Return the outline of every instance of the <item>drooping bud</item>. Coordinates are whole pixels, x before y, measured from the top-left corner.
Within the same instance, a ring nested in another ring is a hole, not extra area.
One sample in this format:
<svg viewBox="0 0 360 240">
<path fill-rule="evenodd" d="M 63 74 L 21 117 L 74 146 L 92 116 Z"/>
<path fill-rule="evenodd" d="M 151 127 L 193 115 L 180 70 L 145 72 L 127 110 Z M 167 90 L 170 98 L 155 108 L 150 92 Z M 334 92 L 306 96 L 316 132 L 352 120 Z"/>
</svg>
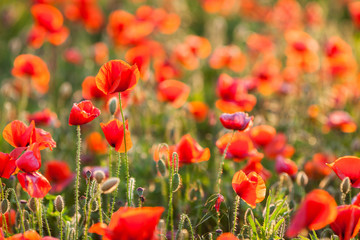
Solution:
<svg viewBox="0 0 360 240">
<path fill-rule="evenodd" d="M 101 170 L 98 170 L 94 172 L 94 177 L 98 184 L 100 184 L 104 181 L 105 177 L 105 173 Z"/>
<path fill-rule="evenodd" d="M 61 195 L 59 195 L 55 198 L 54 202 L 55 208 L 56 211 L 61 212 L 63 211 L 64 207 L 64 201 Z"/>
<path fill-rule="evenodd" d="M 140 187 L 137 188 L 137 193 L 139 197 L 142 197 L 143 196 L 144 188 Z"/>
<path fill-rule="evenodd" d="M 220 235 L 223 233 L 223 230 L 221 229 L 217 229 L 216 232 L 219 236 Z"/>
<path fill-rule="evenodd" d="M 96 199 L 91 199 L 89 203 L 90 205 L 91 203 L 91 212 L 95 212 L 98 211 L 99 207 L 98 203 Z"/>
<path fill-rule="evenodd" d="M 174 193 L 178 191 L 180 188 L 182 183 L 180 174 L 179 173 L 175 173 L 173 177 L 173 191 Z"/>
<path fill-rule="evenodd" d="M 111 193 L 112 192 L 116 189 L 120 182 L 120 179 L 115 177 L 113 177 L 108 179 L 102 184 L 101 189 L 102 193 L 107 194 Z"/>
<path fill-rule="evenodd" d="M 110 99 L 109 102 L 109 110 L 111 115 L 114 115 L 116 111 L 117 107 L 117 101 L 116 97 L 114 97 Z"/>
<path fill-rule="evenodd" d="M 351 188 L 351 183 L 349 177 L 345 177 L 347 178 L 344 178 L 340 185 L 340 189 L 343 194 L 348 194 L 350 192 Z"/>
<path fill-rule="evenodd" d="M 37 210 L 37 206 L 36 199 L 34 198 L 30 198 L 28 202 L 28 207 L 34 214 Z"/>
<path fill-rule="evenodd" d="M 164 177 L 166 174 L 166 167 L 165 163 L 161 158 L 157 163 L 157 167 L 159 172 L 161 175 L 162 176 Z"/>
<path fill-rule="evenodd" d="M 1 213 L 4 214 L 9 211 L 10 207 L 10 202 L 6 199 L 4 199 L 1 203 Z"/>
<path fill-rule="evenodd" d="M 90 179 L 92 175 L 92 173 L 89 169 L 87 172 L 86 170 L 86 175 L 87 179 Z"/>
<path fill-rule="evenodd" d="M 305 172 L 301 171 L 299 172 L 298 173 L 296 177 L 296 183 L 300 186 L 305 187 L 308 183 L 308 177 Z"/>
</svg>

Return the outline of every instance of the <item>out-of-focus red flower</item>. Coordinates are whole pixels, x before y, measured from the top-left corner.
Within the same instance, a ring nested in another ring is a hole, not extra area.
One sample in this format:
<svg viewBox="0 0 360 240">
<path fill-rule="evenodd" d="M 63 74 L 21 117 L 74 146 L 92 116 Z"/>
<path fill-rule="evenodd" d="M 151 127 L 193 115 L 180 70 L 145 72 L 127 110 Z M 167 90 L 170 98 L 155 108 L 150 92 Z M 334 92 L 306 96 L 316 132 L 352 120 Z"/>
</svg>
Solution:
<svg viewBox="0 0 360 240">
<path fill-rule="evenodd" d="M 250 129 L 253 123 L 253 116 L 249 117 L 250 116 L 246 113 L 242 112 L 235 112 L 237 113 L 230 114 L 224 113 L 220 116 L 220 120 L 223 126 L 228 129 L 242 131 L 246 131 Z"/>
<path fill-rule="evenodd" d="M 106 139 L 111 147 L 115 148 L 115 150 L 121 153 L 124 153 L 125 151 L 124 132 L 123 123 L 121 122 L 117 119 L 112 119 L 114 120 L 111 120 L 107 123 L 100 123 L 100 125 L 104 134 Z M 132 143 L 130 135 L 130 131 L 128 130 L 128 126 L 127 119 L 125 124 L 126 130 L 125 129 L 126 146 L 128 152 L 132 147 Z"/>
<path fill-rule="evenodd" d="M 314 104 L 314 105 L 309 106 L 307 110 L 307 113 L 310 118 L 315 119 L 318 117 L 320 111 L 319 106 Z"/>
<path fill-rule="evenodd" d="M 332 229 L 337 236 L 339 236 L 340 240 L 350 240 L 350 239 L 355 237 L 359 231 L 360 227 L 360 208 L 359 206 L 351 205 L 344 205 L 342 206 L 338 206 L 337 209 L 338 214 L 334 222 L 330 224 L 331 229 Z"/>
<path fill-rule="evenodd" d="M 216 240 L 239 240 L 234 234 L 230 233 L 225 233 L 221 234 L 220 236 L 218 236 Z"/>
<path fill-rule="evenodd" d="M 21 170 L 28 173 L 33 172 L 34 172 L 40 169 L 41 165 L 41 156 L 40 152 L 39 145 L 38 143 L 32 143 L 27 149 L 16 161 L 16 166 Z"/>
<path fill-rule="evenodd" d="M 174 150 L 174 151 L 178 153 L 179 159 L 179 165 L 195 163 L 204 161 L 208 161 L 210 157 L 210 152 L 209 148 L 203 148 L 192 138 L 190 134 L 185 134 L 187 135 L 184 135 L 176 146 Z"/>
<path fill-rule="evenodd" d="M 64 53 L 64 57 L 66 61 L 72 64 L 79 65 L 83 60 L 82 54 L 81 53 L 78 49 L 74 48 L 67 48 Z"/>
<path fill-rule="evenodd" d="M 285 135 L 281 133 L 277 133 L 270 143 L 267 144 L 264 148 L 264 152 L 267 157 L 270 158 L 274 159 L 275 158 L 279 155 L 289 158 L 293 155 L 295 150 L 294 149 L 292 146 L 287 144 L 287 139 Z"/>
<path fill-rule="evenodd" d="M 0 177 L 3 178 L 9 179 L 11 175 L 15 172 L 16 168 L 16 161 L 25 149 L 25 147 L 17 147 L 19 148 L 15 148 L 10 154 L 0 152 Z"/>
<path fill-rule="evenodd" d="M 360 27 L 360 1 L 353 1 L 348 4 L 348 9 L 350 13 L 352 20 L 355 26 L 358 28 Z"/>
<path fill-rule="evenodd" d="M 49 182 L 43 175 L 38 172 L 34 172 L 30 173 L 18 173 L 17 175 L 19 182 L 24 190 L 32 197 L 37 198 L 41 198 L 45 197 L 48 192 L 50 191 L 51 187 L 50 183 Z"/>
<path fill-rule="evenodd" d="M 313 27 L 318 27 L 322 25 L 324 21 L 323 16 L 323 9 L 321 5 L 319 3 L 315 2 L 310 2 L 306 5 L 305 12 L 305 21 L 308 26 Z"/>
<path fill-rule="evenodd" d="M 110 222 L 108 226 L 103 223 L 97 223 L 91 226 L 89 230 L 90 233 L 95 233 L 100 235 L 104 235 L 104 240 L 126 239 L 130 239 L 143 240 L 147 239 L 151 240 L 156 238 L 154 235 L 156 227 L 164 210 L 164 207 L 148 207 L 136 208 L 128 207 L 126 208 L 122 207 L 112 215 Z"/>
<path fill-rule="evenodd" d="M 203 122 L 206 118 L 208 114 L 209 108 L 207 104 L 203 102 L 199 101 L 191 101 L 193 102 L 189 102 L 187 107 L 192 116 L 194 117 L 197 122 Z"/>
<path fill-rule="evenodd" d="M 256 172 L 252 172 L 247 175 L 241 170 L 237 172 L 236 172 L 232 180 L 232 186 L 237 195 L 243 200 L 251 207 L 254 208 L 256 207 L 256 203 L 258 203 L 264 200 L 266 193 L 266 187 L 264 182 L 260 175 L 259 176 Z"/>
<path fill-rule="evenodd" d="M 342 180 L 347 177 L 349 177 L 352 187 L 356 188 L 360 188 L 360 170 L 359 172 L 360 164 L 360 158 L 353 156 L 345 156 L 339 158 L 335 161 L 327 165 L 335 172 L 338 177 Z"/>
<path fill-rule="evenodd" d="M 317 230 L 322 228 L 331 223 L 336 219 L 337 213 L 337 206 L 336 202 L 332 196 L 327 192 L 320 189 L 316 189 L 307 194 L 305 198 L 295 214 L 292 219 L 285 235 L 290 238 L 296 237 L 301 230 L 307 228 L 310 230 Z"/>
<path fill-rule="evenodd" d="M 317 178 L 319 179 L 330 174 L 332 170 L 325 164 L 328 164 L 332 162 L 336 159 L 335 156 L 327 154 L 321 153 L 316 153 L 315 155 L 314 153 L 312 160 L 307 162 L 306 163 L 304 167 L 305 172 L 309 178 Z"/>
<path fill-rule="evenodd" d="M 36 112 L 32 114 L 28 114 L 27 116 L 27 120 L 30 122 L 34 121 L 36 125 L 52 126 L 57 128 L 58 127 L 60 126 L 60 121 L 59 121 L 56 113 L 55 112 L 51 112 L 50 110 L 46 108 L 41 111 Z"/>
<path fill-rule="evenodd" d="M 34 230 L 29 230 L 23 233 L 16 234 L 10 237 L 6 238 L 6 240 L 60 240 L 57 238 L 46 236 L 47 237 L 42 237 Z"/>
<path fill-rule="evenodd" d="M 190 91 L 190 87 L 184 83 L 176 80 L 166 80 L 161 82 L 160 82 L 158 86 L 157 96 L 160 101 L 164 101 L 168 102 L 175 108 L 179 108 L 184 105 L 189 95 Z"/>
<path fill-rule="evenodd" d="M 245 160 L 246 158 L 259 155 L 258 151 L 255 148 L 248 134 L 247 133 L 239 132 L 235 132 L 235 133 L 232 139 L 225 157 L 227 158 L 225 159 L 232 159 L 237 162 Z M 224 150 L 225 150 L 226 146 L 230 140 L 232 133 L 228 133 L 223 136 L 217 140 L 216 145 L 218 148 L 221 154 L 223 154 Z"/>
<path fill-rule="evenodd" d="M 216 48 L 213 53 L 209 61 L 210 66 L 215 69 L 228 68 L 233 71 L 236 72 L 240 72 L 245 68 L 246 62 L 246 58 L 244 54 L 243 54 L 238 46 L 234 45 L 230 45 L 228 46 L 224 46 Z"/>
<path fill-rule="evenodd" d="M 106 94 L 128 91 L 135 87 L 139 79 L 140 74 L 138 69 L 136 65 L 131 66 L 125 62 L 121 60 L 111 60 L 103 65 L 100 69 L 96 77 L 96 84 L 99 90 L 100 90 Z"/>
<path fill-rule="evenodd" d="M 108 151 L 107 150 L 106 140 L 102 138 L 101 134 L 97 132 L 91 132 L 86 139 L 86 142 L 89 150 L 95 153 L 100 154 L 104 154 Z"/>
<path fill-rule="evenodd" d="M 214 207 L 218 213 L 220 211 L 220 207 L 222 202 L 224 202 L 224 200 L 225 200 L 223 195 L 219 194 L 218 195 L 216 199 Z"/>
<path fill-rule="evenodd" d="M 96 84 L 96 80 L 95 77 L 91 76 L 89 76 L 85 78 L 82 84 L 82 92 L 83 98 L 88 99 L 96 99 L 105 98 L 106 96 L 106 94 L 99 89 L 98 88 Z"/>
<path fill-rule="evenodd" d="M 290 176 L 292 176 L 296 174 L 298 170 L 298 168 L 295 162 L 290 159 L 284 157 L 280 155 L 276 157 L 275 165 L 275 169 L 277 173 L 286 173 Z"/>
<path fill-rule="evenodd" d="M 32 121 L 29 126 L 27 126 L 22 122 L 18 120 L 14 120 L 5 127 L 2 134 L 4 139 L 11 145 L 14 147 L 26 147 L 32 143 L 35 139 L 35 133 L 34 135 L 35 127 L 35 123 Z"/>
<path fill-rule="evenodd" d="M 238 7 L 237 1 L 235 0 L 201 0 L 202 4 L 202 6 L 206 12 L 211 13 L 219 13 L 222 15 L 226 16 L 237 11 Z"/>
<path fill-rule="evenodd" d="M 35 128 L 35 142 L 39 144 L 39 149 L 42 150 L 46 148 L 48 148 L 52 151 L 53 148 L 56 147 L 56 143 L 53 139 L 50 133 L 45 131 L 45 130 L 39 128 Z"/>
<path fill-rule="evenodd" d="M 75 174 L 71 172 L 70 168 L 67 162 L 54 160 L 46 162 L 45 167 L 45 176 L 48 180 L 50 183 L 52 187 L 50 192 L 53 193 L 58 193 L 60 192 L 67 186 L 71 183 L 75 176 Z"/>
<path fill-rule="evenodd" d="M 10 209 L 10 211 L 6 212 L 5 215 L 6 222 L 7 228 L 8 231 L 12 232 L 12 228 L 15 224 L 16 218 L 16 211 L 14 209 Z M 4 228 L 3 223 L 3 218 L 1 213 L 0 216 L 0 220 L 1 231 L 3 230 L 1 228 Z M 4 239 L 5 238 L 1 238 L 1 233 L 0 234 L 0 239 Z"/>
<path fill-rule="evenodd" d="M 182 75 L 181 74 L 180 70 L 176 67 L 174 63 L 173 63 L 169 60 L 157 60 L 154 62 L 154 66 L 155 78 L 157 81 L 158 82 L 162 82 L 162 81 L 171 79 L 178 78 Z"/>
<path fill-rule="evenodd" d="M 338 129 L 343 132 L 348 133 L 356 132 L 357 126 L 356 124 L 348 113 L 343 111 L 335 111 L 329 114 L 326 124 L 325 124 L 323 129 L 326 133 L 327 132 L 331 129 Z"/>
<path fill-rule="evenodd" d="M 261 163 L 261 158 L 259 157 L 250 157 L 247 164 L 243 169 L 241 169 L 246 175 L 250 173 L 251 172 L 255 172 L 262 177 L 263 180 L 266 181 L 271 177 L 271 172 L 264 168 L 264 167 Z"/>
<path fill-rule="evenodd" d="M 96 64 L 101 65 L 107 62 L 109 57 L 109 50 L 107 45 L 103 42 L 98 42 L 93 45 L 94 56 L 93 56 L 96 63 Z"/>
<path fill-rule="evenodd" d="M 256 145 L 260 146 L 264 146 L 268 144 L 272 141 L 276 134 L 276 130 L 274 127 L 267 125 L 260 125 L 251 128 L 249 133 L 252 140 Z"/>
<path fill-rule="evenodd" d="M 270 22 L 279 29 L 284 31 L 292 29 L 298 29 L 302 27 L 302 10 L 300 4 L 295 0 L 279 0 L 274 7 L 271 12 L 270 12 L 268 17 Z"/>
<path fill-rule="evenodd" d="M 100 110 L 93 105 L 91 101 L 87 100 L 86 100 L 79 103 L 74 103 L 70 113 L 69 120 L 69 125 L 82 125 L 92 121 L 93 120 L 100 115 Z"/>
<path fill-rule="evenodd" d="M 256 54 L 264 53 L 269 54 L 267 53 L 272 53 L 274 48 L 274 44 L 272 40 L 269 36 L 262 35 L 255 33 L 253 33 L 248 37 L 247 42 L 246 42 L 249 49 L 253 55 L 258 55 Z"/>
<path fill-rule="evenodd" d="M 49 87 L 50 75 L 48 68 L 45 62 L 40 58 L 34 55 L 28 54 L 23 54 L 16 57 L 14 61 L 14 66 L 12 70 L 12 75 L 16 77 L 22 78 L 26 78 L 30 79 L 34 87 L 39 93 L 43 94 L 47 92 Z"/>
</svg>

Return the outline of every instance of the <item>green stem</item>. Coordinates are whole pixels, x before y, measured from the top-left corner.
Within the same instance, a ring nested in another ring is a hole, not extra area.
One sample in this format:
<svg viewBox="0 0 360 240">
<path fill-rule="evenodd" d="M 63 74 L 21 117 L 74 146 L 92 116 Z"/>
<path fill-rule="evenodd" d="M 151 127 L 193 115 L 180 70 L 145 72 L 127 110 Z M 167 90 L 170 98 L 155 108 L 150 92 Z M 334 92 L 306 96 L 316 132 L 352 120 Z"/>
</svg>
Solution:
<svg viewBox="0 0 360 240">
<path fill-rule="evenodd" d="M 129 171 L 129 165 L 127 152 L 126 135 L 126 130 L 125 119 L 122 107 L 121 93 L 119 91 L 119 106 L 120 108 L 123 125 L 124 147 L 125 152 L 124 156 L 125 158 L 126 176 L 126 194 L 128 203 L 130 204 L 129 193 L 128 195 L 129 187 L 130 174 Z"/>
<path fill-rule="evenodd" d="M 8 187 L 7 192 L 12 192 L 16 202 L 17 207 L 20 211 L 20 218 L 22 230 L 23 233 L 25 231 L 24 220 L 23 211 L 21 209 L 20 202 L 19 202 L 17 197 L 16 194 L 15 190 L 13 188 L 9 188 Z"/>
<path fill-rule="evenodd" d="M 180 218 L 178 229 L 176 236 L 175 240 L 176 239 L 179 239 L 180 233 L 182 231 L 185 221 L 186 220 L 187 220 L 191 236 L 191 239 L 194 240 L 194 233 L 193 228 L 191 222 L 189 218 L 186 214 L 182 214 Z"/>
<path fill-rule="evenodd" d="M 81 158 L 80 160 L 81 154 L 81 129 L 79 124 L 77 127 L 77 145 L 76 164 L 76 178 L 75 197 L 75 239 L 78 239 L 78 228 L 77 230 L 78 224 L 78 219 L 79 201 L 79 192 L 80 174 L 80 164 Z"/>
<path fill-rule="evenodd" d="M 86 211 L 87 201 L 89 193 L 90 185 L 90 179 L 85 180 L 87 181 L 87 185 L 85 197 L 85 203 L 83 208 L 84 214 L 85 217 L 86 215 Z"/>
<path fill-rule="evenodd" d="M 6 236 L 8 231 L 7 227 L 7 223 L 6 219 L 5 214 L 2 214 L 2 222 L 5 224 L 2 224 L 4 228 L 4 232 Z M 1 194 L 1 200 L 4 201 L 5 199 L 3 186 L 1 178 L 0 178 Z"/>
<path fill-rule="evenodd" d="M 38 218 L 39 232 L 40 236 L 43 236 L 43 229 L 42 214 L 42 207 L 41 200 L 39 199 L 37 199 L 38 205 Z"/>
<path fill-rule="evenodd" d="M 112 161 L 112 148 L 110 148 L 109 151 L 108 165 L 109 167 L 109 177 L 112 177 L 113 175 L 113 173 L 112 170 L 113 172 L 112 167 L 113 167 L 112 164 L 113 164 Z"/>
<path fill-rule="evenodd" d="M 82 239 L 87 240 L 88 230 L 88 228 L 91 216 L 92 201 L 91 198 L 88 205 L 88 209 L 87 218 L 85 223 L 84 232 L 84 238 Z"/>
<path fill-rule="evenodd" d="M 168 159 L 172 162 L 169 162 L 169 173 L 170 171 L 169 180 L 169 195 L 168 212 L 166 224 L 167 228 L 170 224 L 171 234 L 171 239 L 174 235 L 174 231 L 173 212 L 173 185 L 174 167 L 174 160 L 176 153 L 174 153 L 172 157 L 172 159 Z"/>
<path fill-rule="evenodd" d="M 43 209 L 42 214 L 43 212 L 44 216 L 46 227 L 48 233 L 48 237 L 49 235 L 51 238 L 51 233 L 49 224 L 47 219 L 46 208 L 41 208 Z M 40 202 L 41 204 L 42 206 L 42 201 Z"/>
<path fill-rule="evenodd" d="M 118 186 L 114 192 L 113 197 L 111 208 L 111 210 L 109 216 L 111 217 L 113 213 L 115 204 L 115 200 L 117 195 L 119 186 Z M 118 163 L 116 171 L 116 177 L 120 179 L 120 175 L 121 161 L 121 155 L 122 154 L 118 153 Z"/>
<path fill-rule="evenodd" d="M 63 240 L 63 225 L 62 216 L 62 212 L 60 212 L 60 217 L 59 215 L 60 219 L 60 240 Z"/>
<path fill-rule="evenodd" d="M 98 185 L 98 197 L 99 213 L 100 223 L 103 223 L 102 210 L 102 203 L 101 199 L 102 201 L 101 196 L 100 185 Z"/>
<path fill-rule="evenodd" d="M 234 206 L 234 210 L 233 215 L 234 213 L 233 226 L 232 232 L 234 235 L 236 231 L 237 221 L 238 208 L 240 203 L 240 197 L 238 196 L 237 195 L 235 201 Z"/>
</svg>

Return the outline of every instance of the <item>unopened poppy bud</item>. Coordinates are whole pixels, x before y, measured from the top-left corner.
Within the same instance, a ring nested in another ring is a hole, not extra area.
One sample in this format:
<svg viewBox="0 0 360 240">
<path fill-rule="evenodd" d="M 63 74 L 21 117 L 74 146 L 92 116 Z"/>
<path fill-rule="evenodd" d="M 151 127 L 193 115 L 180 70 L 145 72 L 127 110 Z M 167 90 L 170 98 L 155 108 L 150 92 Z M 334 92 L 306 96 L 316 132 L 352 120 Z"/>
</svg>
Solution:
<svg viewBox="0 0 360 240">
<path fill-rule="evenodd" d="M 27 203 L 27 201 L 25 200 L 20 200 L 20 205 L 22 209 L 24 209 Z"/>
<path fill-rule="evenodd" d="M 157 162 L 157 166 L 159 173 L 160 171 L 161 176 L 163 176 L 163 178 L 166 174 L 166 166 L 163 160 L 161 159 Z"/>
<path fill-rule="evenodd" d="M 108 179 L 103 183 L 101 187 L 101 191 L 105 194 L 108 194 L 112 192 L 116 189 L 120 182 L 119 178 L 113 177 Z"/>
<path fill-rule="evenodd" d="M 142 197 L 143 196 L 144 188 L 140 187 L 137 188 L 137 193 L 139 197 Z"/>
<path fill-rule="evenodd" d="M 173 177 L 173 191 L 174 193 L 178 191 L 180 188 L 182 183 L 181 181 L 181 177 L 179 173 L 175 173 Z"/>
<path fill-rule="evenodd" d="M 25 231 L 28 231 L 30 228 L 29 220 L 25 220 L 24 223 Z"/>
<path fill-rule="evenodd" d="M 92 177 L 92 173 L 89 169 L 87 172 L 86 170 L 86 175 L 87 179 L 90 179 L 91 175 Z"/>
<path fill-rule="evenodd" d="M 24 215 L 24 219 L 30 219 L 30 215 L 28 211 L 26 210 L 24 210 L 23 215 Z"/>
<path fill-rule="evenodd" d="M 94 172 L 94 177 L 97 183 L 100 184 L 104 181 L 105 177 L 105 173 L 101 170 L 98 170 Z"/>
<path fill-rule="evenodd" d="M 91 212 L 95 212 L 98 211 L 99 207 L 98 202 L 97 203 L 96 199 L 91 199 L 90 204 L 91 202 Z"/>
<path fill-rule="evenodd" d="M 37 208 L 36 199 L 34 198 L 30 198 L 28 202 L 28 207 L 34 214 L 37 210 Z"/>
<path fill-rule="evenodd" d="M 64 207 L 64 201 L 62 197 L 62 196 L 59 195 L 55 198 L 54 203 L 56 211 L 61 212 L 63 211 Z"/>
<path fill-rule="evenodd" d="M 216 232 L 218 235 L 219 235 L 223 233 L 223 230 L 221 229 L 217 229 Z"/>
<path fill-rule="evenodd" d="M 116 111 L 117 107 L 117 101 L 115 97 L 114 97 L 110 99 L 109 102 L 109 110 L 112 116 L 113 115 L 114 115 Z"/>
<path fill-rule="evenodd" d="M 300 186 L 305 187 L 308 183 L 308 178 L 305 172 L 301 171 L 299 172 L 298 173 L 296 177 L 296 183 Z"/>
<path fill-rule="evenodd" d="M 1 213 L 4 214 L 9 211 L 10 207 L 10 202 L 6 199 L 4 199 L 1 203 Z"/>
<path fill-rule="evenodd" d="M 351 189 L 351 183 L 349 177 L 347 177 L 344 179 L 343 180 L 340 185 L 340 189 L 343 194 L 348 194 Z"/>
</svg>

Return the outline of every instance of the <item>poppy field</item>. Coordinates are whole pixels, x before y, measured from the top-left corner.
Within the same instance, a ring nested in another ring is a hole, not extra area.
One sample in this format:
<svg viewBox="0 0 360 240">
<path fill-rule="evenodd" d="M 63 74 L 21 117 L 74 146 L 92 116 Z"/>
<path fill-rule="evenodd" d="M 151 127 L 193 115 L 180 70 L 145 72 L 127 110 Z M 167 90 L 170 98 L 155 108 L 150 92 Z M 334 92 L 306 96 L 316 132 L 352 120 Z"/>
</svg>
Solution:
<svg viewBox="0 0 360 240">
<path fill-rule="evenodd" d="M 360 1 L 355 0 L 30 0 L 0 0 L 0 240 L 74 240 L 81 239 L 128 240 L 203 239 L 212 240 L 322 239 L 341 240 L 360 239 L 360 138 L 358 129 L 360 122 Z"/>
</svg>

